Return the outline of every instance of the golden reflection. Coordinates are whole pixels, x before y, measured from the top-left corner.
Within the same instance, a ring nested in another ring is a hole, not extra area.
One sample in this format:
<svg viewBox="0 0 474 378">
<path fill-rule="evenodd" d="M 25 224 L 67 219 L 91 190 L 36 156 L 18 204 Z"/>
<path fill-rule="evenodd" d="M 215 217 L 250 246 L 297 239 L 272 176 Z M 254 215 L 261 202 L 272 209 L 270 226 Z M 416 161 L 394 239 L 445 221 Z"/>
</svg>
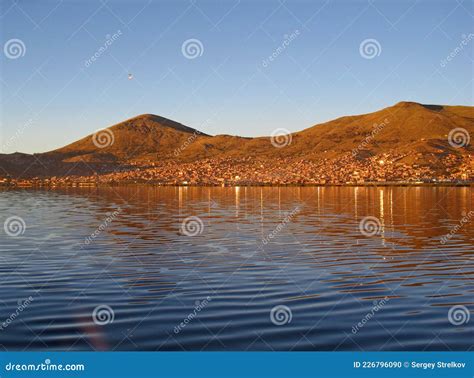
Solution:
<svg viewBox="0 0 474 378">
<path fill-rule="evenodd" d="M 389 188 L 389 199 L 390 217 L 390 229 L 393 233 L 393 226 L 394 222 L 393 217 L 393 192 L 392 188 Z"/>
<path fill-rule="evenodd" d="M 462 187 L 461 189 L 461 193 L 460 197 L 461 207 L 466 213 L 466 215 L 469 211 L 467 203 L 467 194 L 469 189 L 466 187 Z"/>
<path fill-rule="evenodd" d="M 281 217 L 281 189 L 282 188 L 278 187 L 278 205 L 279 217 Z"/>
<path fill-rule="evenodd" d="M 235 210 L 236 208 L 235 216 L 238 217 L 239 217 L 240 198 L 240 187 L 236 186 L 235 189 Z"/>
<path fill-rule="evenodd" d="M 117 218 L 107 230 L 107 235 L 129 236 L 137 240 L 167 240 L 177 229 L 176 217 L 198 216 L 203 213 L 215 213 L 214 208 L 217 201 L 223 211 L 215 214 L 216 220 L 224 225 L 230 224 L 235 214 L 231 209 L 231 217 L 224 210 L 236 207 L 239 218 L 244 217 L 251 223 L 254 231 L 263 234 L 266 213 L 269 219 L 278 217 L 277 206 L 284 212 L 300 197 L 305 206 L 305 211 L 301 213 L 294 228 L 295 232 L 311 234 L 317 226 L 322 239 L 336 234 L 340 236 L 346 232 L 342 224 L 348 222 L 358 228 L 359 220 L 366 216 L 377 216 L 381 223 L 381 238 L 386 246 L 396 245 L 405 249 L 422 252 L 428 249 L 440 249 L 440 238 L 448 234 L 472 208 L 473 188 L 438 187 L 408 187 L 378 188 L 371 187 L 347 188 L 318 187 L 288 188 L 249 187 L 243 188 L 163 187 L 155 188 L 127 187 L 101 188 L 92 190 L 76 189 L 55 190 L 56 195 L 75 195 L 86 199 L 90 203 L 86 208 L 104 208 L 109 209 L 121 206 L 123 199 L 127 198 L 127 207 L 123 214 Z M 463 225 L 457 232 L 454 239 L 463 240 L 468 244 L 474 222 Z M 93 232 L 95 227 L 103 221 L 103 214 L 98 211 L 88 231 Z M 147 217 L 128 216 L 128 214 L 146 214 Z M 159 219 L 159 223 L 150 223 L 148 218 Z M 334 223 L 334 214 L 342 216 L 337 218 L 339 223 Z M 245 203 L 241 195 L 242 189 L 245 193 Z M 268 207 L 264 210 L 264 200 L 268 202 Z M 310 217 L 317 217 L 315 222 Z"/>
<path fill-rule="evenodd" d="M 357 187 L 355 187 L 354 190 L 354 218 L 357 222 L 358 218 L 358 192 L 359 188 Z"/>
<path fill-rule="evenodd" d="M 210 218 L 211 214 L 212 200 L 211 197 L 211 190 L 212 189 L 208 188 L 208 213 Z"/>
<path fill-rule="evenodd" d="M 180 187 L 182 186 L 178 187 L 178 200 L 179 214 L 181 217 L 181 213 L 183 198 L 182 187 Z"/>
<path fill-rule="evenodd" d="M 264 236 L 263 220 L 264 222 L 263 209 L 263 188 L 260 188 L 260 218 L 261 234 L 262 240 Z"/>
<path fill-rule="evenodd" d="M 381 225 L 381 226 L 380 234 L 382 239 L 382 243 L 385 247 L 385 226 L 384 207 L 384 189 L 380 189 L 379 192 L 379 217 Z"/>
</svg>

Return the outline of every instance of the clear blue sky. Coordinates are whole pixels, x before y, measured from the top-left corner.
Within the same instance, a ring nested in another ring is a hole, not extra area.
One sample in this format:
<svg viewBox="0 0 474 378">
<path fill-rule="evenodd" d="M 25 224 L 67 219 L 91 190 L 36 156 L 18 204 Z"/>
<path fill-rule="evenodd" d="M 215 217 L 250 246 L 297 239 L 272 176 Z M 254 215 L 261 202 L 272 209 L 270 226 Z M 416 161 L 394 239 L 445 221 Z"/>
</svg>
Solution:
<svg viewBox="0 0 474 378">
<path fill-rule="evenodd" d="M 234 134 L 248 136 L 268 135 L 276 128 L 283 127 L 293 132 L 344 115 L 371 112 L 403 100 L 441 104 L 473 105 L 473 82 L 474 38 L 468 38 L 474 31 L 473 2 L 457 0 L 435 1 L 283 1 L 131 1 L 24 1 L 2 0 L 1 19 L 1 144 L 5 152 L 41 152 L 60 147 L 95 131 L 141 113 L 155 113 L 211 134 Z M 182 53 L 182 43 L 189 39 L 198 39 L 203 45 L 202 55 L 188 60 Z M 366 60 L 359 51 L 361 41 L 374 38 L 380 45 L 380 55 Z M 4 45 L 12 39 L 20 39 L 25 45 L 25 54 L 12 60 L 4 53 Z M 105 44 L 106 36 L 121 33 L 89 67 L 84 63 Z M 440 63 L 460 45 L 467 35 L 466 45 L 446 64 Z M 267 58 L 275 52 L 273 62 Z"/>
</svg>

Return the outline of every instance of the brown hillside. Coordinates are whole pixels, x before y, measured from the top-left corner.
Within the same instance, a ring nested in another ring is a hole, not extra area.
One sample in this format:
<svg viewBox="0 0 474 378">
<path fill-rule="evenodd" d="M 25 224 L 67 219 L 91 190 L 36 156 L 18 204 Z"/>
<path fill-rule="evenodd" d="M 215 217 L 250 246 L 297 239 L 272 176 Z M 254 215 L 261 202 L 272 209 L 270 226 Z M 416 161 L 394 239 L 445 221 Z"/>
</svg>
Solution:
<svg viewBox="0 0 474 378">
<path fill-rule="evenodd" d="M 100 172 L 111 166 L 126 166 L 137 163 L 150 163 L 171 160 L 182 162 L 190 162 L 206 158 L 253 157 L 265 159 L 284 158 L 315 160 L 323 158 L 337 158 L 357 149 L 359 159 L 387 152 L 406 154 L 403 162 L 436 165 L 438 160 L 448 154 L 473 153 L 473 140 L 467 148 L 457 149 L 448 144 L 448 133 L 455 128 L 465 128 L 474 140 L 474 107 L 458 106 L 424 105 L 412 102 L 401 102 L 393 106 L 368 114 L 342 117 L 292 134 L 290 144 L 280 148 L 273 147 L 270 137 L 248 138 L 225 135 L 210 136 L 176 122 L 151 114 L 141 115 L 107 128 L 113 136 L 113 143 L 105 141 L 102 149 L 94 143 L 94 134 L 59 149 L 44 154 L 28 155 L 0 155 L 0 176 L 8 174 L 29 177 L 36 175 L 46 176 Z M 289 124 L 288 129 L 295 128 Z"/>
<path fill-rule="evenodd" d="M 191 138 L 203 138 L 208 136 L 196 130 L 171 120 L 151 114 L 143 114 L 107 128 L 111 133 L 100 130 L 78 141 L 46 154 L 62 155 L 63 160 L 71 162 L 79 161 L 96 162 L 124 162 L 138 158 L 145 159 L 159 159 L 170 154 L 172 155 L 174 150 Z M 101 133 L 104 139 L 101 144 Z"/>
</svg>

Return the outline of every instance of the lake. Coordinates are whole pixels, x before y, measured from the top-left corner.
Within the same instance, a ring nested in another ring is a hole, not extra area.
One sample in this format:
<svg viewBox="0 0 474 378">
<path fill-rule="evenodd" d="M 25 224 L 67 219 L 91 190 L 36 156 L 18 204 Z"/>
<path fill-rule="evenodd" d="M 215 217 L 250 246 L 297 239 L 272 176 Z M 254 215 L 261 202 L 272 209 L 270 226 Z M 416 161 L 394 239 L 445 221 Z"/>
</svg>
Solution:
<svg viewBox="0 0 474 378">
<path fill-rule="evenodd" d="M 473 187 L 245 187 L 229 188 L 128 186 L 126 187 L 42 190 L 5 190 L 0 192 L 0 348 L 7 350 L 187 350 L 254 350 L 376 351 L 391 350 L 470 350 L 474 339 L 474 242 Z"/>
</svg>

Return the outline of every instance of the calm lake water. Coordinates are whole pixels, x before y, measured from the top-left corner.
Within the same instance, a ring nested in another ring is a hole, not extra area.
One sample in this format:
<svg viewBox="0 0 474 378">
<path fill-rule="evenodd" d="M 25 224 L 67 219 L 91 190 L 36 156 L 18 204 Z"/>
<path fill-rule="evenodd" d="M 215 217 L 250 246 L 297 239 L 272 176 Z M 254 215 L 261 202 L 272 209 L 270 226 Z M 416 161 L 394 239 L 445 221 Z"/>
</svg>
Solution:
<svg viewBox="0 0 474 378">
<path fill-rule="evenodd" d="M 7 350 L 362 350 L 472 350 L 474 337 L 474 226 L 473 189 L 465 187 L 371 188 L 318 187 L 262 188 L 231 188 L 120 187 L 105 189 L 0 191 L 0 348 Z"/>
</svg>

